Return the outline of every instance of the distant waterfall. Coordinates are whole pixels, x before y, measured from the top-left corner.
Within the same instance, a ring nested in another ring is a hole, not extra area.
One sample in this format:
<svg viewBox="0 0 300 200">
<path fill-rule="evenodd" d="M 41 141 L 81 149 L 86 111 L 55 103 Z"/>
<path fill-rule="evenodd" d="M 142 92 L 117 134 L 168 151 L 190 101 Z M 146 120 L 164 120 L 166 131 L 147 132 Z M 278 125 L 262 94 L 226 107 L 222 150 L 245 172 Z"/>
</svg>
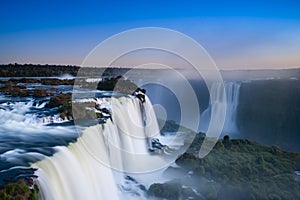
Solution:
<svg viewBox="0 0 300 200">
<path fill-rule="evenodd" d="M 93 126 L 86 129 L 78 139 L 77 142 L 73 143 L 66 147 L 57 147 L 58 152 L 52 156 L 36 163 L 31 167 L 38 168 L 36 175 L 38 176 L 37 183 L 41 191 L 42 199 L 58 200 L 79 199 L 93 200 L 106 199 L 120 199 L 120 185 L 122 184 L 123 172 L 143 172 L 162 165 L 163 160 L 159 156 L 151 155 L 148 150 L 148 139 L 158 134 L 159 130 L 155 115 L 150 101 L 146 96 L 146 101 L 143 105 L 138 98 L 124 97 L 119 98 L 97 99 L 97 101 L 110 101 L 111 107 L 112 120 L 108 119 L 106 123 Z M 113 169 L 117 169 L 118 173 Z M 145 112 L 145 117 L 142 116 Z"/>
<path fill-rule="evenodd" d="M 210 120 L 211 120 L 212 114 L 216 117 L 221 115 L 221 109 L 225 107 L 219 105 L 224 105 L 226 102 L 226 115 L 225 122 L 224 124 L 222 133 L 227 134 L 234 134 L 238 132 L 238 129 L 236 125 L 237 108 L 239 103 L 239 99 L 240 83 L 232 82 L 224 82 L 225 94 L 221 83 L 214 83 L 212 86 L 211 91 L 210 102 L 208 107 L 201 115 L 200 127 L 200 131 L 205 132 L 207 131 Z M 214 110 L 212 110 L 212 105 L 214 105 Z"/>
</svg>

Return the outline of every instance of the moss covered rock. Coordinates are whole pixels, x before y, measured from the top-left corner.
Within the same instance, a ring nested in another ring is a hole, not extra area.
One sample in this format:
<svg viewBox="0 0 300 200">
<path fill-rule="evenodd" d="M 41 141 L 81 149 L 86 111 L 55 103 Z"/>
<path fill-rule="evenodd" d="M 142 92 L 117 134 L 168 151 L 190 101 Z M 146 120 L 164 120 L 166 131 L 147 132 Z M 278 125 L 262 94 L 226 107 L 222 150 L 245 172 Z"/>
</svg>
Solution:
<svg viewBox="0 0 300 200">
<path fill-rule="evenodd" d="M 46 106 L 46 107 L 51 108 L 58 107 L 67 103 L 71 102 L 72 97 L 71 93 L 65 93 L 67 94 L 60 93 L 62 94 L 59 94 L 55 96 L 51 97 L 49 102 Z"/>
<path fill-rule="evenodd" d="M 122 76 L 119 76 L 111 78 L 98 82 L 97 89 L 100 90 L 114 91 L 127 94 L 132 94 L 138 87 L 136 84 L 129 80 L 125 80 Z"/>
<path fill-rule="evenodd" d="M 18 182 L 14 183 L 10 183 L 0 189 L 0 199 L 3 200 L 38 200 L 38 196 L 39 190 L 37 186 L 35 184 L 31 190 L 29 187 L 24 181 L 20 180 Z"/>
</svg>

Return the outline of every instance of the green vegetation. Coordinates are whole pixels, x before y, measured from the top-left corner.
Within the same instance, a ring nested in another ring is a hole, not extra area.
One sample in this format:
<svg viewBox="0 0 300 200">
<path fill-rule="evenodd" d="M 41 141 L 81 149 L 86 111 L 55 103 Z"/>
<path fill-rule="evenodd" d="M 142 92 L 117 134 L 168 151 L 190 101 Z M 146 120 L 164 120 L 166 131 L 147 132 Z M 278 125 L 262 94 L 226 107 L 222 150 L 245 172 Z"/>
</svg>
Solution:
<svg viewBox="0 0 300 200">
<path fill-rule="evenodd" d="M 188 151 L 179 157 L 175 162 L 181 168 L 169 168 L 166 172 L 172 170 L 185 175 L 172 181 L 189 187 L 180 187 L 176 186 L 178 190 L 176 197 L 172 196 L 175 186 L 170 185 L 170 182 L 162 184 L 153 184 L 149 189 L 149 195 L 169 199 L 176 199 L 187 198 L 192 195 L 197 199 L 300 199 L 300 183 L 296 176 L 295 171 L 300 170 L 300 154 L 287 152 L 282 150 L 276 146 L 271 147 L 247 140 L 239 139 L 232 139 L 225 137 L 217 143 L 212 151 L 209 155 L 202 159 L 198 157 L 197 152 L 202 143 L 204 138 L 204 134 L 199 134 L 195 139 Z M 197 189 L 197 193 L 193 192 L 187 194 L 183 191 L 189 188 Z"/>
<path fill-rule="evenodd" d="M 176 133 L 179 129 L 180 127 L 175 121 L 171 120 L 165 121 L 158 119 L 158 123 L 161 131 L 161 134 L 165 134 L 167 132 L 172 132 Z"/>
<path fill-rule="evenodd" d="M 77 119 L 90 119 L 101 118 L 104 116 L 100 113 L 95 113 L 94 108 L 99 109 L 95 103 L 93 102 L 78 103 L 74 102 L 72 103 L 72 94 L 68 93 L 64 94 L 62 93 L 51 97 L 46 107 L 53 108 L 57 107 L 61 117 L 62 118 L 74 119 L 74 117 Z M 137 89 L 137 85 L 127 79 L 126 81 L 123 77 L 119 76 L 118 77 L 106 79 L 98 83 L 97 90 L 104 90 L 115 91 L 127 94 L 131 94 Z M 81 80 L 77 83 L 82 84 L 88 84 L 82 80 Z M 87 87 L 94 85 L 89 83 L 88 85 L 84 85 Z"/>
<path fill-rule="evenodd" d="M 59 94 L 50 98 L 50 100 L 46 107 L 53 108 L 57 107 L 58 109 L 57 110 L 60 115 L 61 118 L 64 119 L 66 118 L 70 120 L 75 118 L 78 119 L 92 119 L 101 118 L 104 116 L 100 113 L 96 113 L 94 109 L 92 108 L 99 109 L 95 102 L 73 102 L 72 104 L 72 97 L 71 93 L 67 93 L 65 94 Z"/>
<path fill-rule="evenodd" d="M 0 65 L 0 77 L 44 77 L 57 76 L 65 74 L 70 74 L 74 76 L 76 76 L 77 72 L 80 68 L 77 66 L 73 66 L 53 65 L 43 65 L 27 64 L 23 64 L 25 65 L 15 63 L 15 64 Z"/>
<path fill-rule="evenodd" d="M 58 76 L 66 74 L 70 74 L 74 76 L 76 76 L 80 68 L 80 77 L 81 76 L 96 76 L 101 74 L 103 76 L 117 76 L 125 74 L 129 69 L 127 68 L 103 68 L 87 67 L 81 68 L 79 66 L 63 65 L 51 65 L 45 64 L 47 65 L 33 64 L 20 64 L 17 63 L 13 64 L 8 64 L 0 65 L 0 77 L 45 77 Z"/>
<path fill-rule="evenodd" d="M 121 76 L 116 76 L 118 77 L 114 77 L 106 79 L 105 80 L 98 83 L 97 88 L 99 90 L 115 91 L 118 92 L 127 94 L 131 94 L 139 87 L 131 81 L 130 80 L 126 80 Z"/>
<path fill-rule="evenodd" d="M 39 190 L 37 186 L 35 184 L 31 190 L 29 187 L 24 181 L 21 180 L 15 183 L 10 183 L 8 184 L 4 187 L 0 189 L 0 199 L 3 200 L 38 200 L 38 196 Z"/>
<path fill-rule="evenodd" d="M 180 184 L 176 183 L 169 182 L 171 183 L 159 184 L 152 184 L 149 189 L 149 195 L 159 197 L 161 198 L 174 199 L 178 198 L 180 195 Z"/>
<path fill-rule="evenodd" d="M 173 120 L 169 120 L 163 121 L 165 120 L 158 119 L 158 124 L 160 128 L 160 135 L 171 134 L 169 133 L 174 134 L 179 131 L 189 133 L 196 134 L 195 132 L 190 129 L 186 128 L 187 127 L 180 126 Z"/>
</svg>

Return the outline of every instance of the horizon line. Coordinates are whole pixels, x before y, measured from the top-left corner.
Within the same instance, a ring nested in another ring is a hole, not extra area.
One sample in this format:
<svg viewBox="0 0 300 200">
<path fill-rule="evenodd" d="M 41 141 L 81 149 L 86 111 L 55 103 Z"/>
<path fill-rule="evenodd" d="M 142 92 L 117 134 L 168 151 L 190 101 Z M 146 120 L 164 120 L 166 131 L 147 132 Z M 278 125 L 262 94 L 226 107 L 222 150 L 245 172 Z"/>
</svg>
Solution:
<svg viewBox="0 0 300 200">
<path fill-rule="evenodd" d="M 123 69 L 132 68 L 154 70 L 165 69 L 167 68 L 160 68 L 156 67 L 154 68 L 150 68 L 134 66 L 125 66 L 127 65 L 119 66 L 81 66 L 77 64 L 62 64 L 38 63 L 20 63 L 17 62 L 13 63 L 0 63 L 0 66 L 11 65 L 34 65 L 39 66 L 37 65 L 44 66 L 60 66 L 71 67 L 90 68 L 125 68 Z M 285 67 L 281 68 L 275 67 L 252 67 L 230 68 L 221 68 L 217 66 L 217 68 L 221 71 L 238 71 L 257 70 L 255 71 L 264 70 L 287 70 L 300 69 L 300 66 L 296 67 Z M 182 70 L 186 70 L 185 69 L 184 67 L 174 67 L 174 69 Z M 212 70 L 207 68 L 202 70 Z"/>
</svg>

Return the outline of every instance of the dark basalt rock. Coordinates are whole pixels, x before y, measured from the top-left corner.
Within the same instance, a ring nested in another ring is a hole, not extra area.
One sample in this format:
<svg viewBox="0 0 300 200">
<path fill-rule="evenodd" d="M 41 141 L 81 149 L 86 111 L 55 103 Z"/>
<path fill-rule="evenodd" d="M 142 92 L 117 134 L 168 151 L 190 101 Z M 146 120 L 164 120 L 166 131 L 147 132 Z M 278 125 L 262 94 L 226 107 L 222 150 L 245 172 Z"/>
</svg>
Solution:
<svg viewBox="0 0 300 200">
<path fill-rule="evenodd" d="M 149 147 L 149 151 L 152 152 L 154 152 L 160 150 L 164 148 L 167 148 L 167 145 L 163 145 L 159 140 L 160 139 L 155 138 L 151 138 L 150 140 L 150 144 L 151 146 Z"/>
<path fill-rule="evenodd" d="M 76 80 L 72 79 L 62 79 L 64 80 L 53 78 L 43 78 L 45 79 L 41 79 L 41 84 L 46 85 L 74 85 L 74 81 Z"/>
<path fill-rule="evenodd" d="M 131 94 L 134 96 L 136 96 L 143 104 L 145 102 L 145 98 L 146 90 L 144 89 L 138 88 Z"/>
<path fill-rule="evenodd" d="M 107 79 L 103 79 L 105 80 L 99 82 L 97 86 L 97 90 L 113 91 L 122 93 L 127 94 L 131 94 L 138 88 L 136 84 L 129 80 L 125 80 L 122 76 L 118 76 L 116 77 L 111 78 Z"/>
<path fill-rule="evenodd" d="M 15 96 L 19 96 L 23 97 L 31 95 L 30 91 L 26 90 L 26 86 L 22 85 L 15 85 L 13 82 L 9 81 L 7 82 L 5 82 L 3 87 L 0 88 L 0 92 L 2 92 L 9 95 Z"/>
<path fill-rule="evenodd" d="M 51 108 L 58 107 L 65 104 L 69 102 L 71 102 L 72 97 L 71 93 L 65 93 L 67 94 L 60 93 L 62 94 L 59 94 L 50 98 L 50 100 L 48 104 L 46 104 L 46 107 Z"/>
<path fill-rule="evenodd" d="M 35 88 L 33 92 L 33 96 L 36 97 L 44 97 L 49 95 L 47 91 L 45 89 L 41 88 Z"/>
<path fill-rule="evenodd" d="M 19 79 L 10 79 L 7 81 L 2 81 L 3 86 L 0 88 L 0 92 L 2 92 L 9 95 L 16 96 L 25 97 L 29 96 L 38 97 L 43 97 L 47 96 L 52 95 L 54 94 L 55 90 L 53 87 L 48 91 L 42 88 L 36 87 L 32 90 L 31 89 L 27 89 L 26 85 L 22 85 L 22 84 L 35 83 L 40 83 L 46 85 L 70 85 L 74 84 L 74 80 L 63 80 L 51 78 L 44 79 L 38 80 L 40 79 L 26 78 L 23 78 Z"/>
</svg>

